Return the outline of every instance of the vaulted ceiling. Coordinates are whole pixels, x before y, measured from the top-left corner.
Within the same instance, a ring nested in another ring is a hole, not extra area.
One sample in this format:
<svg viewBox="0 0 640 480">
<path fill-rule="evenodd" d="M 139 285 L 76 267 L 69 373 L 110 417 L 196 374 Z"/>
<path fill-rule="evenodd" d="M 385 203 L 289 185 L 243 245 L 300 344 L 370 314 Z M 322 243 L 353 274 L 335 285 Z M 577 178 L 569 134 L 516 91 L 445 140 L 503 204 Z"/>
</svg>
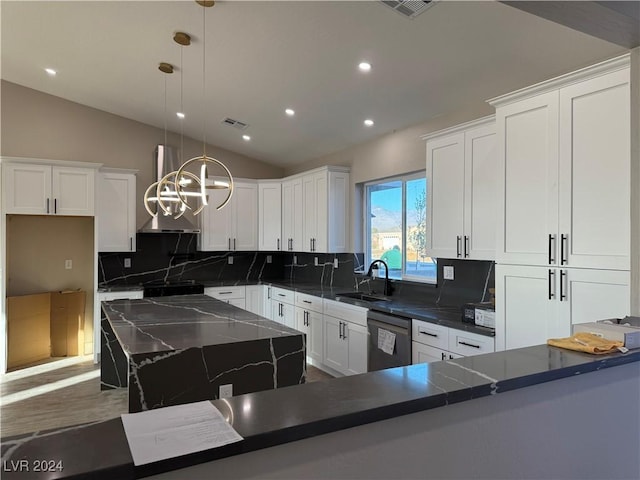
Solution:
<svg viewBox="0 0 640 480">
<path fill-rule="evenodd" d="M 169 129 L 200 140 L 205 127 L 208 142 L 270 163 L 285 166 L 319 157 L 493 97 L 622 53 L 629 48 L 612 38 L 604 40 L 557 23 L 505 4 L 491 1 L 439 1 L 414 19 L 407 18 L 378 1 L 286 2 L 221 1 L 207 10 L 191 1 L 44 1 L 2 1 L 2 79 L 161 128 L 167 123 Z M 191 34 L 192 46 L 182 48 L 171 39 L 177 30 Z M 221 123 L 226 116 L 249 125 L 244 131 Z M 158 71 L 159 62 L 169 62 L 177 68 L 171 76 Z M 203 42 L 206 38 L 206 89 L 203 97 Z M 366 74 L 357 69 L 360 61 L 369 61 L 373 68 Z M 56 77 L 47 76 L 45 68 L 57 69 Z M 184 111 L 186 118 L 179 121 L 174 112 Z M 295 109 L 295 116 L 285 115 L 285 108 Z M 374 126 L 364 126 L 364 119 L 373 119 Z M 165 114 L 165 80 L 167 91 Z"/>
</svg>

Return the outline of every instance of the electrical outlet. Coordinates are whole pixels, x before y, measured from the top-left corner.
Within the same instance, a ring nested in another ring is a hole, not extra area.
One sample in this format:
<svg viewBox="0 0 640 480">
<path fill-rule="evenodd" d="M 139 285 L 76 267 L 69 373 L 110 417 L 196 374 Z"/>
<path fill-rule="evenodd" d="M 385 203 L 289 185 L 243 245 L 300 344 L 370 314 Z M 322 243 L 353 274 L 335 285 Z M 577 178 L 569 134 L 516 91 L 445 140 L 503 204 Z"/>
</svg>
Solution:
<svg viewBox="0 0 640 480">
<path fill-rule="evenodd" d="M 269 264 L 273 263 L 272 262 L 272 255 L 267 255 L 266 259 L 266 263 Z"/>
<path fill-rule="evenodd" d="M 336 267 L 336 270 L 339 266 L 338 258 L 336 258 L 338 257 L 334 258 L 333 265 L 335 269 Z"/>
<path fill-rule="evenodd" d="M 228 259 L 228 264 L 231 265 L 232 265 L 234 261 L 234 257 L 233 256 L 229 256 Z"/>
<path fill-rule="evenodd" d="M 233 396 L 233 385 L 231 384 L 227 384 L 223 385 L 219 385 L 219 397 L 220 399 L 224 398 L 228 398 Z"/>
<path fill-rule="evenodd" d="M 452 266 L 444 266 L 443 269 L 443 276 L 445 280 L 454 280 L 454 267 Z"/>
<path fill-rule="evenodd" d="M 293 265 L 297 265 L 297 256 L 295 255 L 293 255 Z"/>
<path fill-rule="evenodd" d="M 67 259 L 66 261 L 65 259 L 65 269 L 69 269 L 68 270 L 72 269 L 72 261 L 71 259 Z"/>
<path fill-rule="evenodd" d="M 124 258 L 124 268 L 131 268 L 131 258 Z"/>
<path fill-rule="evenodd" d="M 318 266 L 319 264 L 318 257 L 314 257 L 314 266 Z"/>
</svg>

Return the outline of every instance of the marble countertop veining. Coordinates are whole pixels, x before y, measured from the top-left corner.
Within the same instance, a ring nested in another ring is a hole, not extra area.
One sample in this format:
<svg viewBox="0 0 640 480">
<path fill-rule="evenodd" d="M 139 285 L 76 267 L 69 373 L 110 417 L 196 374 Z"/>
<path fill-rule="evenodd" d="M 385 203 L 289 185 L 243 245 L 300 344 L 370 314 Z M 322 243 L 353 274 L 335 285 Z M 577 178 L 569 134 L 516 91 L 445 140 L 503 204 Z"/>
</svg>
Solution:
<svg viewBox="0 0 640 480">
<path fill-rule="evenodd" d="M 495 329 L 479 326 L 462 321 L 462 307 L 444 305 L 426 304 L 417 300 L 410 300 L 393 296 L 387 297 L 387 301 L 369 302 L 340 296 L 341 293 L 354 291 L 347 287 L 320 286 L 316 284 L 297 283 L 284 280 L 265 280 L 261 282 L 254 282 L 242 280 L 232 281 L 211 280 L 198 282 L 207 287 L 219 287 L 257 285 L 265 285 L 283 288 L 320 297 L 334 300 L 339 296 L 341 302 L 347 303 L 382 312 L 420 320 L 445 326 L 456 329 L 491 337 L 495 336 Z M 121 286 L 115 285 L 104 291 L 124 291 L 128 290 L 135 291 L 143 288 L 139 286 Z"/>
<path fill-rule="evenodd" d="M 103 302 L 103 310 L 124 350 L 129 355 L 143 353 L 169 351 L 195 347 L 240 342 L 285 336 L 300 335 L 300 332 L 237 307 L 204 295 L 176 295 L 178 296 L 157 297 L 129 300 L 116 300 Z"/>
<path fill-rule="evenodd" d="M 197 464 L 399 416 L 502 393 L 534 385 L 640 361 L 640 349 L 625 354 L 593 355 L 565 350 L 545 345 L 529 347 L 438 362 L 401 367 L 279 389 L 246 394 L 212 402 L 245 440 L 238 443 L 141 467 L 134 467 L 120 418 L 72 427 L 2 439 L 3 462 L 25 459 L 56 458 L 63 462 L 65 469 L 54 478 L 76 478 L 89 479 L 110 478 L 131 479 Z M 3 478 L 53 478 L 46 472 L 25 474 L 15 471 L 3 472 Z M 95 452 L 109 452 L 109 455 L 95 455 Z"/>
</svg>

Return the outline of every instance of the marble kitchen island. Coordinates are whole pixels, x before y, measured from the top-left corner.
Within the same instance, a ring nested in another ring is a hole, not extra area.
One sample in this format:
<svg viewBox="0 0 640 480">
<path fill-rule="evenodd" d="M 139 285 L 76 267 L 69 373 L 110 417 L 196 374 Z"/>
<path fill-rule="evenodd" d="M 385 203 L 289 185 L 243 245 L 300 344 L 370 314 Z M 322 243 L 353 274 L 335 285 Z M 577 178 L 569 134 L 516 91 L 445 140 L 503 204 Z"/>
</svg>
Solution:
<svg viewBox="0 0 640 480">
<path fill-rule="evenodd" d="M 220 398 L 220 386 L 232 385 L 233 395 L 249 393 L 304 383 L 306 372 L 306 347 L 304 334 L 275 322 L 204 295 L 182 295 L 174 296 L 102 302 L 102 326 L 101 389 L 128 388 L 129 413 L 172 405 Z"/>
</svg>

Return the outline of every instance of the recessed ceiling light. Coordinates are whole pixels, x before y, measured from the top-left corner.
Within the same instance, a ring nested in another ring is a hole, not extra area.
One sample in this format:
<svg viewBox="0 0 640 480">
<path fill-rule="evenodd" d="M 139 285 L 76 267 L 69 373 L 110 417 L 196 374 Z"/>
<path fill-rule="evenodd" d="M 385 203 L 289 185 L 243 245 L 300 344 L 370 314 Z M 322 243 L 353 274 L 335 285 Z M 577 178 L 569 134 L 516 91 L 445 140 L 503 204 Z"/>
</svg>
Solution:
<svg viewBox="0 0 640 480">
<path fill-rule="evenodd" d="M 374 121 L 370 119 L 368 119 L 364 120 L 365 127 L 366 126 L 370 127 L 374 125 Z"/>
<path fill-rule="evenodd" d="M 243 140 L 248 141 L 252 140 L 251 139 L 251 137 L 250 136 L 245 134 L 245 135 L 242 136 Z"/>
<path fill-rule="evenodd" d="M 185 118 L 185 114 L 181 112 L 177 112 L 176 114 L 178 118 L 183 119 Z"/>
<path fill-rule="evenodd" d="M 370 63 L 366 62 L 361 62 L 358 66 L 359 69 L 364 72 L 368 72 L 370 71 L 372 67 Z"/>
<path fill-rule="evenodd" d="M 49 76 L 55 76 L 57 73 L 57 71 L 53 69 L 49 68 L 46 68 L 45 71 Z"/>
<path fill-rule="evenodd" d="M 289 108 L 288 107 L 285 111 L 285 112 L 288 116 L 292 116 L 295 115 L 295 111 L 293 109 Z"/>
</svg>

